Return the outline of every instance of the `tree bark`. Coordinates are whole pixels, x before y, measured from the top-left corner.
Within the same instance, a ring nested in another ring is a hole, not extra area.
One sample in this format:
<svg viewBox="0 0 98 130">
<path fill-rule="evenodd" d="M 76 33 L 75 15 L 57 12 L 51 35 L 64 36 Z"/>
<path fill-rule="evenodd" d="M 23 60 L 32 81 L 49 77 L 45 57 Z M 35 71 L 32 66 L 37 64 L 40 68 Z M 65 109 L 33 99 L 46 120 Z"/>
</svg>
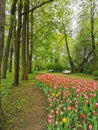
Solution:
<svg viewBox="0 0 98 130">
<path fill-rule="evenodd" d="M 93 53 L 93 65 L 95 66 L 95 70 L 96 70 L 96 66 L 97 58 L 95 48 L 96 50 L 95 41 L 95 32 L 94 34 L 95 27 L 94 29 L 95 17 L 94 19 L 95 15 L 95 10 L 94 12 L 95 6 L 95 2 L 93 2 L 95 1 L 91 2 L 91 19 L 90 17 L 91 25 L 91 35 L 92 49 L 94 50 Z"/>
<path fill-rule="evenodd" d="M 91 35 L 92 47 L 93 51 L 95 48 L 95 41 L 94 28 L 94 10 L 95 6 L 93 5 L 96 3 L 92 2 L 94 3 L 91 2 L 91 14 L 90 12 L 91 18 L 90 17 L 91 25 Z"/>
<path fill-rule="evenodd" d="M 31 12 L 31 38 L 30 45 L 30 49 L 29 62 L 29 73 L 32 73 L 32 59 L 33 47 L 33 26 L 34 22 L 33 24 L 34 19 L 33 14 L 35 12 Z"/>
<path fill-rule="evenodd" d="M 22 80 L 26 80 L 27 79 L 26 72 L 26 48 L 27 36 L 26 38 L 27 34 L 26 36 L 27 32 L 27 25 L 26 27 L 27 23 L 27 15 L 26 13 L 23 17 L 23 23 L 22 36 Z M 24 11 L 28 10 L 27 9 L 27 2 L 25 2 L 24 5 Z"/>
<path fill-rule="evenodd" d="M 4 58 L 3 56 L 2 70 L 2 78 L 4 78 L 5 80 L 6 76 L 7 68 L 9 53 L 10 45 L 12 36 L 13 26 L 14 22 L 14 18 L 16 10 L 16 4 L 18 0 L 14 0 L 11 7 L 11 13 L 10 22 L 10 26 L 8 36 L 7 43 L 5 49 Z"/>
<path fill-rule="evenodd" d="M 27 36 L 26 49 L 26 79 L 28 79 L 29 67 L 29 14 L 27 14 Z M 29 10 L 29 0 L 27 0 L 27 10 Z"/>
<path fill-rule="evenodd" d="M 70 54 L 68 43 L 67 37 L 65 33 L 65 39 L 67 52 L 70 65 L 73 73 L 76 71 L 75 68 L 75 67 L 74 63 Z"/>
<path fill-rule="evenodd" d="M 21 24 L 22 18 L 21 14 L 22 10 L 22 0 L 20 0 L 18 4 L 18 25 L 16 35 L 16 41 L 14 47 L 15 45 L 15 51 L 14 49 L 15 53 L 15 65 L 14 70 L 15 68 L 14 77 L 14 86 L 18 86 L 19 82 L 19 67 L 20 53 L 20 45 L 21 31 Z"/>
<path fill-rule="evenodd" d="M 13 42 L 11 45 L 10 51 L 10 55 L 9 68 L 9 72 L 12 72 L 12 62 L 13 50 Z"/>
<path fill-rule="evenodd" d="M 4 125 L 5 121 L 3 112 L 1 102 L 1 66 L 3 54 L 4 40 L 4 32 L 5 18 L 5 0 L 0 0 L 0 119 L 1 123 L 0 121 L 1 126 L 0 124 L 0 130 L 5 130 Z"/>
</svg>

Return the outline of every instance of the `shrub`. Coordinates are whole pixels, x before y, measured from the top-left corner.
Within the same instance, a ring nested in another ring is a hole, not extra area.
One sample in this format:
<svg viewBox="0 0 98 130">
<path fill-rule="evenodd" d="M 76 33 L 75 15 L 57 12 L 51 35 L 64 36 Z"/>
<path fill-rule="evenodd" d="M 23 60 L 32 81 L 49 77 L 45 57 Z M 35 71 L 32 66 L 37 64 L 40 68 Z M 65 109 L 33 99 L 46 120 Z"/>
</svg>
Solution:
<svg viewBox="0 0 98 130">
<path fill-rule="evenodd" d="M 98 70 L 96 71 L 94 71 L 93 74 L 94 76 L 98 77 Z"/>
<path fill-rule="evenodd" d="M 98 80 L 98 77 L 95 77 L 94 80 Z"/>
<path fill-rule="evenodd" d="M 63 67 L 60 63 L 50 63 L 47 65 L 47 69 L 50 70 L 50 69 L 55 71 L 56 72 L 62 71 L 64 69 L 64 65 Z"/>
<path fill-rule="evenodd" d="M 85 67 L 83 71 L 84 73 L 88 74 L 92 74 L 94 70 L 94 67 L 91 65 L 89 65 Z"/>
</svg>

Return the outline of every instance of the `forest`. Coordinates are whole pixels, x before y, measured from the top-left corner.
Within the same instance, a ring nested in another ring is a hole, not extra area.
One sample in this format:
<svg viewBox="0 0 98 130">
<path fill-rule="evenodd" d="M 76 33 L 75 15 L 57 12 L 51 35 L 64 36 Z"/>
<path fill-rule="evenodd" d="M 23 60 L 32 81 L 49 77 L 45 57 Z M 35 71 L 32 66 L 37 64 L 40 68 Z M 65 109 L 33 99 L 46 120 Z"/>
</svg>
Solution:
<svg viewBox="0 0 98 130">
<path fill-rule="evenodd" d="M 44 94 L 48 95 L 49 100 L 54 98 L 49 95 L 49 92 L 54 91 L 51 88 L 51 83 L 57 82 L 54 86 L 60 84 L 64 85 L 63 83 L 56 81 L 56 78 L 60 80 L 56 75 L 62 76 L 62 75 L 68 78 L 65 82 L 69 84 L 74 84 L 79 87 L 83 85 L 84 87 L 86 82 L 84 78 L 92 81 L 96 87 L 96 92 L 94 88 L 94 94 L 98 95 L 98 31 L 98 0 L 34 0 L 0 0 L 0 87 L 0 103 L 0 112 L 1 122 L 0 127 L 2 127 L 0 130 L 35 130 L 33 127 L 26 126 L 22 129 L 19 123 L 22 121 L 17 122 L 19 118 L 18 111 L 22 111 L 24 105 L 27 101 L 29 97 L 33 99 L 33 96 L 30 91 L 40 97 L 42 95 L 45 99 Z M 97 111 L 95 122 L 90 120 L 90 113 L 85 124 L 83 127 L 73 123 L 69 128 L 69 124 L 71 124 L 71 121 L 75 120 L 74 117 L 68 123 L 65 128 L 66 119 L 71 117 L 64 112 L 67 118 L 60 116 L 61 117 L 55 116 L 51 117 L 51 114 L 48 118 L 49 125 L 47 127 L 48 130 L 78 130 L 78 128 L 81 127 L 79 130 L 91 130 L 89 124 L 94 126 L 92 130 L 98 130 L 98 125 L 95 124 L 98 120 L 98 109 L 94 111 Z M 62 93 L 61 97 L 64 96 L 63 89 L 66 91 L 66 89 L 61 87 L 59 91 L 58 85 L 55 92 L 55 95 L 59 95 L 58 93 L 61 92 Z M 96 98 L 89 102 L 92 104 L 93 102 L 97 104 L 95 108 L 98 108 L 98 96 L 95 96 Z M 70 79 L 75 76 L 76 76 L 77 80 L 80 76 L 81 81 L 77 81 Z M 74 87 L 70 88 L 69 93 L 73 93 L 74 97 Z M 49 108 L 49 113 L 51 111 L 55 113 L 56 108 Z M 87 113 L 86 106 L 85 109 L 78 109 L 81 111 L 80 114 L 84 111 Z M 27 87 L 32 85 L 37 87 L 32 92 L 32 87 Z M 78 86 L 83 79 L 85 83 Z M 47 88 L 47 82 L 49 82 L 50 88 Z M 18 117 L 16 122 L 14 112 Z M 62 117 L 62 123 L 59 123 L 59 121 Z M 48 73 L 52 76 L 43 75 Z M 40 100 L 37 104 L 43 103 Z M 30 107 L 28 103 L 28 107 L 25 106 L 25 109 Z M 55 126 L 53 122 L 57 122 L 57 127 L 55 123 Z M 53 76 L 54 82 L 52 80 L 53 73 L 55 76 Z M 80 124 L 82 124 L 81 120 L 79 117 Z M 36 130 L 42 130 L 41 127 Z M 22 96 L 24 91 L 25 97 Z M 90 110 L 95 109 L 93 106 Z M 61 100 L 62 99 L 57 96 L 57 98 Z M 66 108 L 70 108 L 67 104 Z M 43 76 L 36 77 L 42 74 Z M 89 81 L 88 86 L 91 86 Z M 43 85 L 45 81 L 46 86 Z M 19 104 L 16 102 L 18 99 Z M 71 74 L 67 74 L 68 71 Z M 62 101 L 64 105 L 66 103 Z M 74 110 L 74 107 L 70 109 Z M 12 94 L 15 93 L 15 96 Z M 47 101 L 44 102 L 47 104 Z M 86 122 L 89 120 L 89 123 Z M 62 109 L 64 108 L 62 105 Z M 42 92 L 43 89 L 44 93 Z M 15 102 L 17 103 L 13 104 Z M 46 110 L 43 111 L 46 112 Z"/>
</svg>

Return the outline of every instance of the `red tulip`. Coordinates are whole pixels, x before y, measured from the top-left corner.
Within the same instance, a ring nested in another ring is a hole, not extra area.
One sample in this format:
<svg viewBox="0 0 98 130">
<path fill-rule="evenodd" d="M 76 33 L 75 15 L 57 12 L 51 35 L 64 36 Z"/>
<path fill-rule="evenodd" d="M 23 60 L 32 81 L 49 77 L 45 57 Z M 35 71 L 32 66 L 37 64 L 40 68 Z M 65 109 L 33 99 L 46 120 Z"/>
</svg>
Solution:
<svg viewBox="0 0 98 130">
<path fill-rule="evenodd" d="M 82 117 L 83 119 L 87 116 L 86 115 L 85 113 L 82 113 Z"/>
</svg>

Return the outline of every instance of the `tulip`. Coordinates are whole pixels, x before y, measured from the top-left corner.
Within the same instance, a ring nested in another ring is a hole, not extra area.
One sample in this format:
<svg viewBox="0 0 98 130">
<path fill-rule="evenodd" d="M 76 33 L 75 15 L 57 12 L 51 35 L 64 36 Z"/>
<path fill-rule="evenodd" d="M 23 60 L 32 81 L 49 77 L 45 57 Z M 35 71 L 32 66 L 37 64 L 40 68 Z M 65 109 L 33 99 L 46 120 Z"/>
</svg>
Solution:
<svg viewBox="0 0 98 130">
<path fill-rule="evenodd" d="M 98 108 L 98 103 L 95 104 L 96 108 Z"/>
<path fill-rule="evenodd" d="M 89 124 L 89 130 L 92 130 L 93 128 L 92 124 Z"/>
<path fill-rule="evenodd" d="M 94 110 L 93 113 L 96 117 L 97 113 L 96 110 L 95 112 Z"/>
<path fill-rule="evenodd" d="M 86 115 L 85 113 L 82 113 L 82 117 L 83 119 L 87 116 Z"/>
<path fill-rule="evenodd" d="M 57 120 L 55 123 L 55 125 L 58 125 L 59 124 Z"/>
<path fill-rule="evenodd" d="M 48 123 L 51 123 L 52 122 L 52 118 L 51 114 L 48 118 Z"/>
</svg>

